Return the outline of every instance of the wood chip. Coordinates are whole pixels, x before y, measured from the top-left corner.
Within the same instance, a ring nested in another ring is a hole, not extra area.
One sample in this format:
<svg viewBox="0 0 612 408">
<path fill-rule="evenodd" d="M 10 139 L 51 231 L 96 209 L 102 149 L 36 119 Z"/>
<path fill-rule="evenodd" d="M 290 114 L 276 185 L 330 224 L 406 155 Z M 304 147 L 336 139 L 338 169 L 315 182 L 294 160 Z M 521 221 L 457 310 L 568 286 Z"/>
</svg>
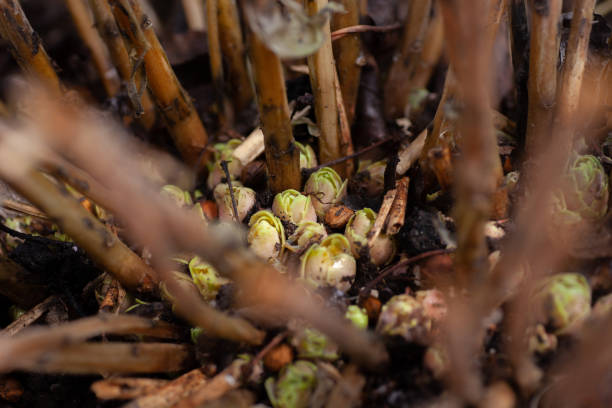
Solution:
<svg viewBox="0 0 612 408">
<path fill-rule="evenodd" d="M 398 176 L 405 174 L 419 158 L 424 147 L 427 134 L 427 129 L 425 129 L 407 146 L 398 152 L 399 162 L 396 168 L 396 172 Z"/>
<path fill-rule="evenodd" d="M 264 152 L 264 135 L 261 128 L 257 128 L 233 151 L 232 156 L 237 159 L 245 166 L 253 161 Z"/>
<path fill-rule="evenodd" d="M 325 215 L 325 223 L 330 227 L 335 229 L 342 228 L 346 225 L 349 220 L 354 213 L 354 211 L 347 207 L 343 205 L 335 205 L 330 208 Z"/>
</svg>

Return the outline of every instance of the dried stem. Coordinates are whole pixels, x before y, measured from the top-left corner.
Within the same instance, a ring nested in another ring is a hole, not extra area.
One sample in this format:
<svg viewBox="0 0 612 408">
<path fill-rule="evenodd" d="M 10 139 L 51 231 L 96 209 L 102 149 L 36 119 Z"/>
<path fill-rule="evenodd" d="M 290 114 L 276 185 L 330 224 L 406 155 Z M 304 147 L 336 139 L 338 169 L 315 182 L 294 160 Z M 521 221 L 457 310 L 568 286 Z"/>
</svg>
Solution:
<svg viewBox="0 0 612 408">
<path fill-rule="evenodd" d="M 68 346 L 45 354 L 43 358 L 34 359 L 30 358 L 13 359 L 14 365 L 8 368 L 47 373 L 78 374 L 123 373 L 160 373 L 177 372 L 193 364 L 193 355 L 189 346 L 179 344 L 161 343 L 144 343 L 85 343 Z"/>
<path fill-rule="evenodd" d="M 120 86 L 120 81 L 116 70 L 110 58 L 109 52 L 99 33 L 94 29 L 91 13 L 84 0 L 65 0 L 68 9 L 76 26 L 78 32 L 91 54 L 95 66 L 108 96 L 113 97 L 119 92 Z"/>
<path fill-rule="evenodd" d="M 334 86 L 336 94 L 336 104 L 338 112 L 339 129 L 341 142 L 341 147 L 344 157 L 352 155 L 354 151 L 351 134 L 350 124 L 347 112 L 345 108 L 344 100 L 337 72 L 335 72 Z M 355 168 L 353 161 L 346 161 L 344 164 L 346 177 L 348 178 L 353 175 Z"/>
<path fill-rule="evenodd" d="M 325 39 L 320 49 L 314 54 L 308 57 L 310 79 L 314 97 L 316 121 L 320 131 L 319 142 L 319 158 L 321 162 L 327 162 L 343 156 L 341 136 L 339 129 L 336 97 L 334 85 L 335 75 L 335 65 L 331 42 L 329 24 L 325 24 L 322 29 Z M 316 14 L 327 5 L 328 0 L 304 0 L 306 11 L 311 16 Z M 343 177 L 347 176 L 344 163 L 332 167 Z"/>
<path fill-rule="evenodd" d="M 219 123 L 221 128 L 225 128 L 231 124 L 231 109 L 226 100 L 224 85 L 225 87 L 219 27 L 218 20 L 218 0 L 206 0 L 206 9 L 207 31 L 208 49 L 212 79 L 215 90 L 216 107 Z"/>
<path fill-rule="evenodd" d="M 361 46 L 361 40 L 359 35 L 349 35 L 341 38 L 333 42 L 333 47 L 339 81 L 347 117 L 349 124 L 352 124 L 354 118 L 361 72 L 361 66 L 358 61 L 362 53 Z M 335 13 L 332 19 L 332 30 L 335 31 L 346 27 L 359 25 L 359 0 L 341 0 L 340 2 L 344 7 L 347 13 Z"/>
<path fill-rule="evenodd" d="M 218 26 L 222 52 L 224 57 L 227 62 L 228 79 L 232 87 L 234 112 L 238 113 L 249 106 L 252 102 L 254 97 L 253 87 L 250 80 L 245 59 L 246 52 L 243 39 L 239 15 L 235 0 L 217 0 L 218 20 Z"/>
<path fill-rule="evenodd" d="M 38 34 L 34 31 L 20 5 L 19 0 L 0 0 L 0 33 L 5 40 L 11 44 L 10 50 L 13 56 L 20 66 L 22 70 L 38 79 L 48 86 L 53 91 L 60 93 L 62 89 L 62 85 L 54 68 L 51 60 L 44 48 L 41 39 Z"/>
<path fill-rule="evenodd" d="M 385 86 L 385 118 L 389 120 L 406 116 L 406 109 L 409 105 L 410 96 L 412 91 L 412 78 L 417 67 L 421 62 L 420 58 L 428 31 L 433 0 L 409 1 L 409 7 L 401 43 L 393 58 L 393 62 Z"/>
<path fill-rule="evenodd" d="M 202 386 L 208 382 L 207 378 L 200 369 L 195 369 L 184 374 L 162 387 L 153 393 L 139 398 L 123 406 L 123 408 L 169 408 L 174 406 L 182 400 L 192 394 L 194 390 Z"/>
<path fill-rule="evenodd" d="M 410 179 L 407 177 L 403 177 L 396 182 L 396 187 L 397 193 L 389 213 L 386 228 L 386 233 L 389 235 L 393 235 L 397 234 L 404 224 L 405 218 L 405 213 L 407 202 L 408 190 Z"/>
<path fill-rule="evenodd" d="M 293 136 L 282 68 L 280 60 L 253 32 L 249 32 L 249 47 L 257 93 L 257 99 L 264 136 L 266 159 L 268 170 L 268 180 L 270 189 L 274 194 L 288 189 L 301 190 L 301 176 L 299 166 L 299 150 L 295 147 Z"/>
<path fill-rule="evenodd" d="M 51 296 L 33 307 L 0 331 L 0 336 L 13 336 L 20 332 L 31 325 L 39 319 L 42 315 L 46 313 L 61 302 L 59 298 L 55 296 Z"/>
<path fill-rule="evenodd" d="M 528 88 L 528 115 L 526 133 L 526 147 L 528 151 L 532 151 L 547 142 L 553 118 L 553 111 L 556 99 L 557 79 L 557 69 L 560 37 L 559 26 L 563 0 L 551 0 L 543 1 L 529 0 L 531 19 L 530 50 Z"/>
<path fill-rule="evenodd" d="M 410 90 L 422 89 L 426 87 L 440 58 L 441 58 L 444 44 L 444 35 L 443 20 L 439 11 L 434 6 L 434 12 L 426 32 L 423 47 L 420 53 L 420 61 L 414 69 L 410 82 Z"/>
<path fill-rule="evenodd" d="M 141 397 L 155 392 L 159 389 L 168 384 L 168 380 L 145 378 L 138 378 L 120 377 L 106 379 L 94 382 L 91 386 L 91 390 L 95 393 L 98 399 L 109 400 L 129 400 Z"/>
<path fill-rule="evenodd" d="M 93 13 L 96 27 L 100 35 L 105 42 L 111 58 L 122 80 L 135 113 L 142 125 L 147 129 L 151 129 L 155 123 L 156 114 L 154 105 L 149 92 L 146 88 L 145 79 L 141 70 L 135 70 L 126 45 L 121 36 L 119 29 L 115 20 L 109 0 L 89 0 L 89 4 Z"/>
<path fill-rule="evenodd" d="M 552 136 L 555 143 L 561 144 L 564 148 L 568 157 L 573 145 L 573 132 L 582 88 L 592 23 L 595 0 L 575 0 L 574 4 L 570 35 L 568 41 L 566 55 L 558 91 L 556 98 L 554 131 Z"/>
<path fill-rule="evenodd" d="M 141 292 L 152 292 L 155 287 L 153 279 L 154 273 L 141 259 L 116 237 L 96 218 L 83 207 L 64 190 L 55 185 L 40 173 L 33 171 L 29 173 L 27 177 L 16 179 L 11 179 L 5 169 L 0 168 L 0 174 L 8 180 L 12 187 L 57 222 L 61 229 L 65 232 L 98 263 L 116 277 L 125 287 Z"/>
<path fill-rule="evenodd" d="M 206 26 L 206 21 L 204 8 L 202 0 L 182 0 L 182 4 L 189 29 L 195 31 L 205 31 L 207 27 Z"/>
<path fill-rule="evenodd" d="M 155 102 L 176 145 L 184 160 L 190 165 L 200 168 L 208 161 L 209 154 L 205 149 L 208 138 L 207 133 L 189 96 L 178 81 L 148 17 L 143 12 L 138 0 L 110 0 L 115 4 L 113 11 L 117 22 L 121 30 L 134 45 L 134 49 L 137 53 L 137 58 L 134 65 L 136 69 L 139 64 L 138 58 L 142 56 L 147 77 L 147 84 L 154 98 Z M 135 19 L 133 24 L 130 17 L 132 11 Z M 139 33 L 142 28 L 144 39 Z"/>
</svg>

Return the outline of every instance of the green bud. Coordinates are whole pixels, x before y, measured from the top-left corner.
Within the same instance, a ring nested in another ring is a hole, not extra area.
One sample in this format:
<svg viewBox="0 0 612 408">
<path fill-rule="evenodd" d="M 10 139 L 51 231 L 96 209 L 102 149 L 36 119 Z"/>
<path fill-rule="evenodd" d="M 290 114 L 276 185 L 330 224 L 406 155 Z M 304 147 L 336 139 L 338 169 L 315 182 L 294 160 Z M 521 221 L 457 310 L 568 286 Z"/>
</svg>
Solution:
<svg viewBox="0 0 612 408">
<path fill-rule="evenodd" d="M 209 166 L 209 174 L 207 180 L 207 185 L 210 189 L 214 189 L 215 186 L 222 182 L 226 175 L 221 165 L 221 161 L 227 161 L 230 177 L 234 180 L 240 176 L 243 166 L 240 161 L 232 157 L 233 151 L 243 142 L 238 139 L 232 139 L 225 143 L 219 143 L 214 145 L 214 159 Z"/>
<path fill-rule="evenodd" d="M 353 323 L 353 325 L 360 329 L 366 329 L 368 326 L 368 316 L 366 310 L 356 305 L 349 305 L 346 312 L 345 317 Z"/>
<path fill-rule="evenodd" d="M 426 317 L 422 304 L 412 296 L 405 294 L 393 296 L 383 307 L 377 324 L 376 331 L 384 335 L 393 336 L 401 336 L 409 342 L 425 343 L 428 334 L 431 329 L 431 320 Z"/>
<path fill-rule="evenodd" d="M 237 213 L 239 222 L 241 223 L 254 206 L 256 202 L 256 195 L 255 191 L 247 187 L 242 186 L 240 182 L 232 182 L 233 193 L 236 204 Z M 220 221 L 231 221 L 235 219 L 231 194 L 230 193 L 228 184 L 223 183 L 216 186 L 213 193 L 218 207 L 219 217 Z"/>
<path fill-rule="evenodd" d="M 279 257 L 285 244 L 285 235 L 283 226 L 280 220 L 269 211 L 263 210 L 257 212 L 250 218 L 249 225 L 250 228 L 247 239 L 251 249 L 260 257 L 266 259 L 275 259 Z"/>
<path fill-rule="evenodd" d="M 292 189 L 290 189 L 277 194 L 274 199 L 272 209 L 273 213 L 282 220 L 297 225 L 304 221 L 317 222 L 316 214 L 310 197 L 303 195 L 297 191 Z"/>
<path fill-rule="evenodd" d="M 198 340 L 198 339 L 204 332 L 205 331 L 201 328 L 199 327 L 195 327 L 190 329 L 190 336 L 192 343 L 197 344 Z"/>
<path fill-rule="evenodd" d="M 167 197 L 174 201 L 179 207 L 184 207 L 193 205 L 193 203 L 189 192 L 185 191 L 178 187 L 174 185 L 166 185 L 162 187 L 161 192 L 162 195 Z"/>
<path fill-rule="evenodd" d="M 356 261 L 350 253 L 350 246 L 347 239 L 342 234 L 332 234 L 324 239 L 321 243 L 312 245 L 301 258 L 301 266 L 300 277 L 317 286 L 332 286 L 343 292 L 349 290 L 355 277 L 356 271 Z"/>
<path fill-rule="evenodd" d="M 580 222 L 584 219 L 589 220 L 598 220 L 607 213 L 609 192 L 608 183 L 608 177 L 598 159 L 591 155 L 581 155 L 576 158 L 567 171 L 564 190 L 556 192 L 553 197 L 553 217 L 556 222 L 562 224 L 574 224 Z"/>
<path fill-rule="evenodd" d="M 343 181 L 333 168 L 323 167 L 310 175 L 305 185 L 304 190 L 305 194 L 311 196 L 316 213 L 319 218 L 323 219 L 328 209 L 335 204 L 339 203 L 346 196 L 347 180 Z"/>
<path fill-rule="evenodd" d="M 280 373 L 276 382 L 273 377 L 268 378 L 265 383 L 265 388 L 269 398 L 274 408 L 305 408 L 309 406 L 309 401 L 317 383 L 317 367 L 311 362 L 300 360 L 283 368 Z"/>
<path fill-rule="evenodd" d="M 368 235 L 373 227 L 377 217 L 377 214 L 369 208 L 365 208 L 355 212 L 348 222 L 345 229 L 345 234 L 350 244 L 353 255 L 358 259 L 365 253 L 369 254 L 370 260 L 374 265 L 383 265 L 391 261 L 395 253 L 395 243 L 390 237 L 383 233 L 379 234 L 368 250 Z"/>
<path fill-rule="evenodd" d="M 229 282 L 228 280 L 219 276 L 218 272 L 209 264 L 203 261 L 197 256 L 190 260 L 188 267 L 190 274 L 194 283 L 198 289 L 202 297 L 206 300 L 214 300 L 221 286 Z"/>
<path fill-rule="evenodd" d="M 537 317 L 541 323 L 548 325 L 553 329 L 554 334 L 566 332 L 578 326 L 590 313 L 591 297 L 591 290 L 584 276 L 574 273 L 565 273 L 551 276 L 545 279 L 538 287 L 535 294 L 535 301 Z"/>
<path fill-rule="evenodd" d="M 309 169 L 317 166 L 318 162 L 314 151 L 310 145 L 305 145 L 298 142 L 294 142 L 298 148 L 300 153 L 300 169 Z"/>
<path fill-rule="evenodd" d="M 289 244 L 287 248 L 299 253 L 304 251 L 312 245 L 319 242 L 327 236 L 327 231 L 323 225 L 315 222 L 307 221 L 303 221 L 298 226 L 298 227 L 288 239 Z"/>
<path fill-rule="evenodd" d="M 330 341 L 323 333 L 311 328 L 302 328 L 291 338 L 291 343 L 297 351 L 298 357 L 308 359 L 315 359 L 336 360 L 338 357 L 337 350 L 337 346 Z"/>
</svg>

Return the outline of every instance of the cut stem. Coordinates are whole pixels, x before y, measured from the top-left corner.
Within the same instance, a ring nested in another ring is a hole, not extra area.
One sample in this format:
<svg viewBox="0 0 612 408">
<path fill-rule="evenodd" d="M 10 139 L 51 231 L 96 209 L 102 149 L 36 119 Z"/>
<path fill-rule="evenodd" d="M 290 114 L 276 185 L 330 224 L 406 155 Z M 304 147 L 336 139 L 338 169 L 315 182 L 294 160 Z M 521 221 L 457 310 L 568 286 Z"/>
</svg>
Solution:
<svg viewBox="0 0 612 408">
<path fill-rule="evenodd" d="M 361 72 L 361 66 L 358 60 L 362 53 L 360 35 L 349 35 L 334 41 L 333 47 L 341 90 L 347 117 L 349 124 L 353 123 L 355 112 Z M 344 7 L 347 13 L 337 13 L 333 15 L 332 22 L 332 30 L 335 31 L 346 27 L 358 25 L 360 13 L 359 6 L 359 0 L 341 0 L 339 1 Z"/>
<path fill-rule="evenodd" d="M 315 107 L 315 114 L 320 133 L 319 140 L 319 162 L 328 162 L 343 156 L 339 127 L 336 97 L 334 85 L 335 77 L 335 65 L 332 48 L 330 26 L 327 22 L 322 28 L 325 39 L 320 49 L 308 58 L 309 72 Z M 328 0 L 304 0 L 307 13 L 311 16 L 316 15 L 328 4 Z M 333 167 L 342 177 L 346 177 L 346 166 L 344 162 Z"/>
<path fill-rule="evenodd" d="M 528 152 L 538 149 L 547 142 L 552 124 L 554 107 L 556 98 L 557 82 L 557 71 L 560 37 L 559 26 L 563 0 L 557 0 L 541 1 L 529 0 L 531 18 L 530 51 L 528 87 L 528 114 L 526 132 L 526 148 Z"/>
<path fill-rule="evenodd" d="M 217 0 L 218 20 L 218 26 L 222 52 L 227 62 L 228 79 L 230 84 L 232 84 L 232 92 L 234 111 L 237 113 L 250 106 L 254 97 L 253 87 L 247 69 L 245 56 L 246 54 L 238 11 L 235 0 Z"/>
<path fill-rule="evenodd" d="M 80 36 L 90 52 L 95 66 L 108 96 L 112 97 L 116 95 L 120 88 L 120 81 L 116 70 L 110 58 L 109 52 L 99 33 L 95 30 L 90 10 L 84 0 L 65 0 L 68 9 L 72 17 L 74 23 Z"/>
<path fill-rule="evenodd" d="M 32 28 L 25 14 L 22 9 L 18 0 L 0 0 L 0 33 L 4 39 L 11 44 L 10 50 L 13 56 L 25 73 L 32 75 L 48 86 L 53 91 L 60 93 L 62 89 L 62 85 L 54 68 L 51 60 L 44 48 L 40 37 Z"/>
<path fill-rule="evenodd" d="M 148 17 L 144 13 L 137 0 L 120 0 L 113 10 L 118 24 L 122 33 L 126 33 L 127 38 L 135 42 L 135 50 L 138 56 L 142 55 L 146 72 L 148 86 L 154 98 L 155 102 L 176 145 L 184 160 L 190 165 L 201 169 L 207 161 L 210 154 L 205 151 L 208 135 L 189 96 L 178 81 Z M 130 23 L 130 10 L 127 6 L 131 6 L 134 16 L 136 25 Z M 143 30 L 144 40 L 139 33 L 139 30 Z M 138 68 L 138 58 L 134 65 Z"/>
<path fill-rule="evenodd" d="M 119 29 L 115 20 L 109 0 L 89 0 L 89 4 L 93 13 L 96 27 L 100 35 L 105 42 L 111 58 L 120 76 L 129 98 L 135 114 L 139 119 L 140 123 L 147 129 L 151 129 L 155 122 L 156 113 L 154 105 L 149 92 L 144 81 L 145 78 L 140 70 L 135 70 L 126 45 L 121 36 Z"/>
<path fill-rule="evenodd" d="M 289 189 L 301 190 L 301 177 L 299 163 L 299 152 L 294 143 L 284 80 L 281 62 L 277 55 L 267 48 L 254 32 L 249 31 L 249 47 L 257 93 L 258 106 L 264 134 L 266 161 L 268 172 L 268 181 L 270 189 L 274 194 Z"/>
</svg>

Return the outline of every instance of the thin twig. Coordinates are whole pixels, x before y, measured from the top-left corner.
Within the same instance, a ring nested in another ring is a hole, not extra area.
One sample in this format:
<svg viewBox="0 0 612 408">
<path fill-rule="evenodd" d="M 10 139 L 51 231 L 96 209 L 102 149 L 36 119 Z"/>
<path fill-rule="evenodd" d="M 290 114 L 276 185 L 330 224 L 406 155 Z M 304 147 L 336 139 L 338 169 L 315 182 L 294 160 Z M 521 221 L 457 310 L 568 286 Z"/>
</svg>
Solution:
<svg viewBox="0 0 612 408">
<path fill-rule="evenodd" d="M 361 25 L 356 25 L 350 26 L 335 30 L 331 34 L 331 38 L 333 42 L 347 35 L 365 32 L 384 32 L 393 31 L 401 28 L 401 24 L 398 23 L 396 24 L 387 25 L 383 26 Z"/>
<path fill-rule="evenodd" d="M 228 162 L 224 160 L 220 162 L 221 166 L 224 171 L 226 177 L 226 181 L 228 185 L 229 193 L 231 198 L 232 208 L 235 222 L 239 222 L 239 220 L 236 201 L 232 185 L 231 176 L 229 171 Z"/>
</svg>

